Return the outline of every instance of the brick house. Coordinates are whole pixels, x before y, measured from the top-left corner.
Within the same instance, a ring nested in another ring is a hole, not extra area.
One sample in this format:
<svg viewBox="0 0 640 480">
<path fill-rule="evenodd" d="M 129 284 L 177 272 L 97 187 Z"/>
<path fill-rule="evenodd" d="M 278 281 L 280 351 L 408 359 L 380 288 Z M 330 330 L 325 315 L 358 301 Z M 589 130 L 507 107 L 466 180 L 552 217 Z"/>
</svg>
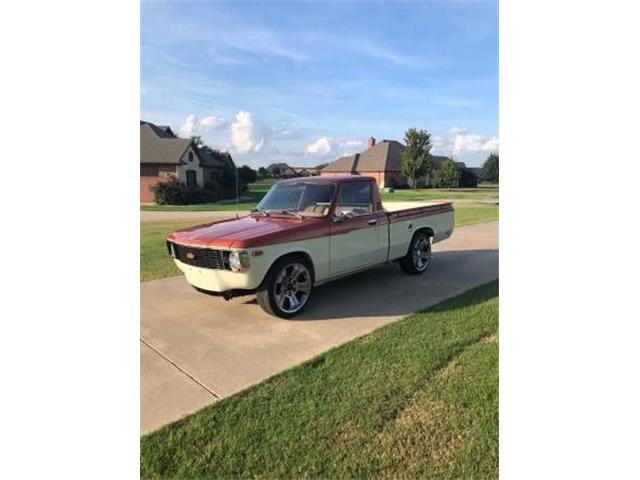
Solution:
<svg viewBox="0 0 640 480">
<path fill-rule="evenodd" d="M 367 150 L 357 154 L 340 157 L 322 169 L 320 173 L 324 176 L 330 175 L 357 174 L 375 177 L 379 188 L 407 186 L 408 182 L 407 178 L 401 173 L 402 154 L 406 147 L 402 144 L 394 140 L 387 140 L 377 143 L 374 137 L 369 137 Z M 442 163 L 447 157 L 432 155 L 434 170 L 438 170 Z M 421 181 L 426 184 L 430 180 L 426 178 Z"/>
<path fill-rule="evenodd" d="M 218 183 L 222 182 L 224 169 L 227 167 L 236 168 L 235 164 L 231 156 L 228 152 L 223 152 L 212 149 L 206 145 L 197 149 L 201 159 L 201 164 L 203 171 L 204 184 L 213 183 Z"/>
<path fill-rule="evenodd" d="M 198 148 L 191 139 L 178 138 L 169 126 L 160 126 L 144 121 L 140 121 L 140 201 L 145 204 L 154 201 L 151 187 L 160 181 L 173 176 L 191 187 L 202 187 L 209 182 L 221 181 L 225 162 L 235 167 L 229 154 L 216 151 L 206 147 Z"/>
</svg>

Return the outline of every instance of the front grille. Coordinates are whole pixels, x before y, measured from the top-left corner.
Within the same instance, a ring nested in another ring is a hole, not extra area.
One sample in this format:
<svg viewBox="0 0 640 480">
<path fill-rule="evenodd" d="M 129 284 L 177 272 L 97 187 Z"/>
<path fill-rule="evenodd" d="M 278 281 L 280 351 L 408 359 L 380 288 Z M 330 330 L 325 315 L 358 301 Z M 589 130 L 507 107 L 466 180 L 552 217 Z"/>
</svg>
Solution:
<svg viewBox="0 0 640 480">
<path fill-rule="evenodd" d="M 167 241 L 167 246 L 170 255 L 172 255 L 178 260 L 183 263 L 197 267 L 224 270 L 229 270 L 228 257 L 229 252 L 207 248 L 191 247 L 182 245 Z"/>
</svg>

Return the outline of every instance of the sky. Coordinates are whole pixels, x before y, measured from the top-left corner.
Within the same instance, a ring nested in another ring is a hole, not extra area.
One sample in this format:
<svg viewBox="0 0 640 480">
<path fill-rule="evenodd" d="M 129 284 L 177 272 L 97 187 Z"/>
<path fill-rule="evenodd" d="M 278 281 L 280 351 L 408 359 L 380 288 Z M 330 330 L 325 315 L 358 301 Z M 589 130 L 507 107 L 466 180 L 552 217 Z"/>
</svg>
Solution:
<svg viewBox="0 0 640 480">
<path fill-rule="evenodd" d="M 425 129 L 432 134 L 432 154 L 451 155 L 470 166 L 480 166 L 490 152 L 498 150 L 498 1 L 349 1 L 175 2 L 142 1 L 141 8 L 141 119 L 170 127 L 180 136 L 200 135 L 210 147 L 230 151 L 237 164 L 257 167 L 283 161 L 292 166 L 312 166 L 366 149 L 368 137 L 402 141 L 407 128 Z"/>
</svg>

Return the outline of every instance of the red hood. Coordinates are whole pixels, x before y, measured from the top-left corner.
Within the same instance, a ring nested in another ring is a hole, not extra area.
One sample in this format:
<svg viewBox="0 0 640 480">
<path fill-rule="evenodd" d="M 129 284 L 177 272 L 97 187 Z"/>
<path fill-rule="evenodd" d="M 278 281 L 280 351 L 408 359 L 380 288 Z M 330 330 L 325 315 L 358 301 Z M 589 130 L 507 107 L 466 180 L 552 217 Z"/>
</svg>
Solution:
<svg viewBox="0 0 640 480">
<path fill-rule="evenodd" d="M 295 218 L 251 216 L 239 219 L 195 226 L 172 233 L 168 238 L 179 243 L 224 248 L 248 248 L 313 238 L 328 235 L 328 222 L 326 218 L 308 218 L 301 219 Z"/>
</svg>

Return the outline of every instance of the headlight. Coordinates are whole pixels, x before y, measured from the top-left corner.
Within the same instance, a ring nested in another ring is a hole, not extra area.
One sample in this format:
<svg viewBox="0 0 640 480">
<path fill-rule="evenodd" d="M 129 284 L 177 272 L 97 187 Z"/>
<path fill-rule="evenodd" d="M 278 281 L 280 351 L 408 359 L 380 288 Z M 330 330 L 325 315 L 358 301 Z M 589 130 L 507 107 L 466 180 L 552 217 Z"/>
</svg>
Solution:
<svg viewBox="0 0 640 480">
<path fill-rule="evenodd" d="M 250 264 L 249 256 L 246 251 L 232 251 L 229 255 L 229 266 L 232 271 L 236 272 L 249 268 Z"/>
</svg>

